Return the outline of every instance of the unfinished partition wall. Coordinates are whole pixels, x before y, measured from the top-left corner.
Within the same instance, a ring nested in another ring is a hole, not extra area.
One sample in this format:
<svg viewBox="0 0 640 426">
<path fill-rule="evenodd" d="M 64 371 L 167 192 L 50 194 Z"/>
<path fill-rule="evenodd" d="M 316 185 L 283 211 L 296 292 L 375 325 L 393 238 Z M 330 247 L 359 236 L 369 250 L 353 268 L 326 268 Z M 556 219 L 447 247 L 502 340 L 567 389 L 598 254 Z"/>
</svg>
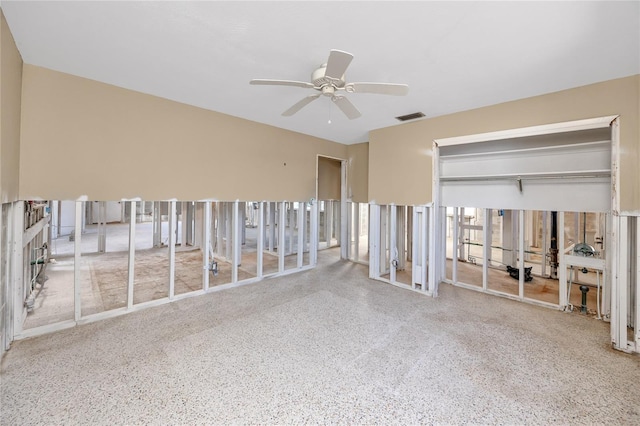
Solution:
<svg viewBox="0 0 640 426">
<path fill-rule="evenodd" d="M 341 204 L 340 200 L 321 200 L 318 202 L 319 206 L 319 249 L 325 249 L 340 246 L 341 244 L 341 231 Z"/>
<path fill-rule="evenodd" d="M 278 245 L 280 216 L 279 212 L 281 205 L 275 202 L 265 202 L 263 205 L 263 214 L 262 214 L 264 226 L 262 233 L 263 235 L 264 244 L 262 252 L 263 254 L 263 276 L 269 276 L 279 272 L 279 257 L 277 249 Z"/>
<path fill-rule="evenodd" d="M 127 303 L 127 286 L 129 251 L 129 219 L 131 215 L 130 206 L 123 202 L 113 201 L 92 201 L 84 203 L 85 225 L 81 241 L 80 272 L 80 281 L 82 301 L 82 315 L 84 316 L 126 307 Z M 68 240 L 63 237 L 55 239 L 57 251 L 63 244 L 69 244 Z"/>
<path fill-rule="evenodd" d="M 436 141 L 434 145 L 435 194 L 440 213 L 442 234 L 436 244 L 452 255 L 437 273 L 444 281 L 520 300 L 571 310 L 576 309 L 612 321 L 612 340 L 619 349 L 636 348 L 627 327 L 634 324 L 635 312 L 630 316 L 629 309 L 638 304 L 633 289 L 638 285 L 620 274 L 620 269 L 630 270 L 633 266 L 623 247 L 634 247 L 629 241 L 634 235 L 617 214 L 617 177 L 619 124 L 615 116 Z"/>
<path fill-rule="evenodd" d="M 170 230 L 169 211 L 169 202 L 155 201 L 151 204 L 151 222 L 146 221 L 147 217 L 146 211 L 138 211 L 136 220 L 134 245 L 135 249 L 134 262 L 133 304 L 138 304 L 169 297 L 169 278 L 170 240 L 175 232 L 174 220 Z M 141 210 L 146 203 L 140 203 Z"/>
<path fill-rule="evenodd" d="M 265 207 L 271 204 L 278 207 L 278 227 L 274 243 L 276 274 L 293 272 L 311 268 L 317 260 L 317 205 L 313 203 L 266 202 L 90 201 L 51 201 L 47 203 L 17 202 L 13 208 L 3 206 L 3 214 L 13 216 L 8 220 L 2 220 L 2 225 L 14 223 L 18 230 L 15 245 L 25 249 L 2 252 L 13 253 L 16 265 L 24 266 L 17 272 L 3 266 L 3 283 L 13 282 L 24 284 L 13 289 L 12 317 L 9 323 L 2 321 L 3 327 L 13 327 L 8 334 L 13 338 L 23 338 L 126 313 L 134 310 L 259 280 L 264 277 Z M 11 233 L 4 227 L 1 241 L 11 241 Z M 2 310 L 5 319 L 8 311 L 6 303 Z M 3 256 L 3 265 L 10 261 Z"/>
<path fill-rule="evenodd" d="M 612 341 L 615 347 L 626 352 L 640 352 L 640 299 L 639 295 L 640 289 L 640 216 L 619 216 L 614 222 L 614 228 L 611 234 L 619 236 L 620 245 L 614 245 L 610 250 L 617 250 L 615 260 L 611 265 L 612 272 L 618 279 L 618 286 L 614 285 L 611 291 L 611 331 Z"/>
<path fill-rule="evenodd" d="M 322 156 L 317 156 L 317 186 L 316 190 L 319 215 L 319 230 L 318 249 L 325 249 L 340 246 L 341 259 L 348 259 L 348 213 L 346 183 L 346 175 L 347 165 L 345 160 Z"/>
<path fill-rule="evenodd" d="M 204 279 L 206 275 L 211 279 L 212 275 L 203 273 L 205 266 L 209 264 L 207 257 L 207 253 L 203 250 L 204 212 L 208 203 L 192 201 L 176 202 L 176 219 L 175 253 L 174 294 L 177 296 L 203 290 L 204 286 Z M 170 221 L 173 215 L 170 210 Z"/>
<path fill-rule="evenodd" d="M 431 208 L 427 206 L 403 206 L 370 204 L 370 218 L 369 249 L 370 256 L 369 265 L 369 274 L 370 278 L 387 282 L 405 288 L 432 294 L 433 288 L 427 280 L 429 261 L 430 246 L 429 242 L 430 236 L 428 230 L 432 219 Z"/>
<path fill-rule="evenodd" d="M 13 245 L 13 210 L 16 203 L 3 203 L 1 207 L 0 216 L 0 355 L 8 349 L 13 336 L 12 319 L 13 309 L 12 296 L 13 298 L 12 288 L 9 284 L 12 276 L 14 254 Z"/>
<path fill-rule="evenodd" d="M 349 244 L 347 248 L 348 252 L 348 259 L 352 261 L 365 264 L 369 263 L 369 203 L 347 202 L 348 222 L 348 238 Z"/>
</svg>

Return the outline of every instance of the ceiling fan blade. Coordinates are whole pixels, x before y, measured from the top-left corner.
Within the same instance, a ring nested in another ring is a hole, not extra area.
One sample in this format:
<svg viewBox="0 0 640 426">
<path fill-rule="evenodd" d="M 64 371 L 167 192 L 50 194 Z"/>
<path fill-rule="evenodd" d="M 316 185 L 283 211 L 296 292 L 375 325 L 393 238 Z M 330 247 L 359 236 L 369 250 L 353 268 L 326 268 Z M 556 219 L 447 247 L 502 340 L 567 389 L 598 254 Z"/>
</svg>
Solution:
<svg viewBox="0 0 640 426">
<path fill-rule="evenodd" d="M 405 84 L 385 83 L 356 82 L 358 83 L 349 83 L 345 85 L 345 90 L 350 93 L 369 93 L 390 95 L 403 96 L 408 94 L 409 87 Z"/>
<path fill-rule="evenodd" d="M 360 117 L 361 115 L 360 111 L 344 96 L 335 96 L 331 99 L 349 119 L 354 119 Z"/>
<path fill-rule="evenodd" d="M 255 85 L 269 85 L 288 86 L 292 86 L 306 88 L 314 88 L 314 85 L 312 83 L 306 82 L 286 80 L 261 79 L 254 79 L 250 81 L 250 84 Z"/>
<path fill-rule="evenodd" d="M 293 115 L 300 110 L 305 106 L 319 97 L 322 94 L 315 94 L 306 97 L 299 101 L 291 107 L 282 113 L 282 116 L 291 116 Z"/>
<path fill-rule="evenodd" d="M 330 78 L 337 79 L 341 79 L 353 58 L 352 54 L 343 51 L 337 50 L 331 50 L 327 63 L 325 74 L 325 76 Z"/>
</svg>

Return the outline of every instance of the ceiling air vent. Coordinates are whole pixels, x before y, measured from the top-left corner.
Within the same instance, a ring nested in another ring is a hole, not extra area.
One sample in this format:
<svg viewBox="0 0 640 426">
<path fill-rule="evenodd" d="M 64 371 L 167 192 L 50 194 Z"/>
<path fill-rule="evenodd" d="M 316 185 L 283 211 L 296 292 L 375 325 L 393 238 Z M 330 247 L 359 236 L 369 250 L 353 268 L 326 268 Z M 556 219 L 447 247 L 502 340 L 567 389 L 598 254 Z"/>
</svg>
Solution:
<svg viewBox="0 0 640 426">
<path fill-rule="evenodd" d="M 395 117 L 397 120 L 402 121 L 402 122 L 419 118 L 424 117 L 425 117 L 425 114 L 421 112 L 415 112 L 417 113 L 413 113 L 401 116 Z"/>
</svg>

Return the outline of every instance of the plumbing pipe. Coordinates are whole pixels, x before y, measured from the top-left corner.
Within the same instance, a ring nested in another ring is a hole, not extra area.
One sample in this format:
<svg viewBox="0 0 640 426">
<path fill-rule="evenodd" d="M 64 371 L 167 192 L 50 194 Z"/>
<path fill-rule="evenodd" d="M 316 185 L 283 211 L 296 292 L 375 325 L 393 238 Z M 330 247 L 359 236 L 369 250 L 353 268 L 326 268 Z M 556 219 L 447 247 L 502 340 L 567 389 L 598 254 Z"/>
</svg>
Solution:
<svg viewBox="0 0 640 426">
<path fill-rule="evenodd" d="M 585 285 L 580 285 L 580 289 L 582 293 L 582 298 L 581 300 L 582 304 L 581 308 L 581 312 L 586 314 L 587 312 L 587 294 L 589 290 L 589 287 Z"/>
</svg>

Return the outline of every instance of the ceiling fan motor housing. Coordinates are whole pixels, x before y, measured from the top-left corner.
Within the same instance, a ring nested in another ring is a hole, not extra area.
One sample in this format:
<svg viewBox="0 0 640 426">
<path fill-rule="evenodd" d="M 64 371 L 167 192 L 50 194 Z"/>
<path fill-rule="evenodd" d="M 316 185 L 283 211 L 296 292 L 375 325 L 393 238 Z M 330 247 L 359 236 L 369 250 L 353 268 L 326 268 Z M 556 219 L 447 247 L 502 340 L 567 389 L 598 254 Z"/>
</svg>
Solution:
<svg viewBox="0 0 640 426">
<path fill-rule="evenodd" d="M 334 89 L 339 89 L 345 87 L 345 78 L 343 74 L 340 79 L 332 78 L 326 76 L 326 70 L 327 64 L 322 64 L 319 68 L 314 71 L 311 76 L 311 81 L 315 88 L 323 89 L 323 94 L 330 95 L 334 94 L 334 90 L 328 90 L 324 89 L 330 87 Z"/>
</svg>

